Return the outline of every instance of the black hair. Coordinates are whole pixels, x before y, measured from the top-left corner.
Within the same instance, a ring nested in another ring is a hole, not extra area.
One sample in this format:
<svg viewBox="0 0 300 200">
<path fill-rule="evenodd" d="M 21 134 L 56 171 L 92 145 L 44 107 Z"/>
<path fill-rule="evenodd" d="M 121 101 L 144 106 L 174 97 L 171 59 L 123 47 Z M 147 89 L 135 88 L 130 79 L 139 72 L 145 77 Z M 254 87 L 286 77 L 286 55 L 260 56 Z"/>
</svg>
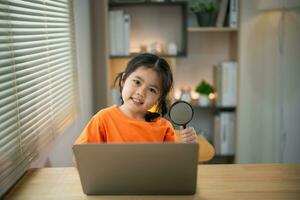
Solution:
<svg viewBox="0 0 300 200">
<path fill-rule="evenodd" d="M 116 86 L 117 81 L 122 95 L 122 82 L 125 82 L 129 75 L 135 71 L 140 67 L 143 67 L 151 69 L 155 71 L 160 76 L 161 82 L 161 94 L 158 100 L 157 108 L 159 113 L 163 116 L 167 113 L 169 102 L 168 95 L 173 86 L 173 77 L 172 72 L 169 65 L 166 60 L 154 54 L 147 53 L 143 53 L 136 56 L 129 61 L 125 70 L 125 71 L 118 74 L 115 80 L 115 84 Z M 123 100 L 121 96 L 122 103 L 123 105 Z"/>
</svg>

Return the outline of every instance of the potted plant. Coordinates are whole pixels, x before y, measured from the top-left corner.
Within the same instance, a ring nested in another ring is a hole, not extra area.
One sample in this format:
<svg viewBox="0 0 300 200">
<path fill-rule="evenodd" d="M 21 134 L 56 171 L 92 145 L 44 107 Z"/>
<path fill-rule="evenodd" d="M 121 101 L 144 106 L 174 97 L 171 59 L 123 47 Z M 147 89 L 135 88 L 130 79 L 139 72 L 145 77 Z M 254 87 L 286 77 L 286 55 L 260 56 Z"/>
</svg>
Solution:
<svg viewBox="0 0 300 200">
<path fill-rule="evenodd" d="M 199 105 L 203 106 L 207 106 L 209 103 L 208 95 L 215 92 L 215 89 L 208 83 L 204 80 L 202 80 L 201 83 L 198 84 L 195 90 L 196 92 L 200 94 L 199 99 Z"/>
<path fill-rule="evenodd" d="M 215 18 L 216 16 L 217 7 L 217 3 L 213 0 L 189 0 L 189 7 L 190 9 L 195 15 L 199 26 L 212 26 Z"/>
</svg>

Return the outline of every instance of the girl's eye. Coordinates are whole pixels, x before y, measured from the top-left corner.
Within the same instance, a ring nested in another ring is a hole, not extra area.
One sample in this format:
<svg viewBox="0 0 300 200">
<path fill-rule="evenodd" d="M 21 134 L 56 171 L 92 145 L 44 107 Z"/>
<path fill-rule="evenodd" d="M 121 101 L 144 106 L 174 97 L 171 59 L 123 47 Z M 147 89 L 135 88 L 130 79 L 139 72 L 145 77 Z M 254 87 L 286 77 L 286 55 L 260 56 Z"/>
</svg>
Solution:
<svg viewBox="0 0 300 200">
<path fill-rule="evenodd" d="M 135 78 L 133 81 L 135 85 L 140 85 L 140 81 L 139 80 L 135 80 Z"/>
<path fill-rule="evenodd" d="M 157 90 L 153 88 L 150 88 L 150 92 L 155 93 L 153 94 L 157 94 Z"/>
</svg>

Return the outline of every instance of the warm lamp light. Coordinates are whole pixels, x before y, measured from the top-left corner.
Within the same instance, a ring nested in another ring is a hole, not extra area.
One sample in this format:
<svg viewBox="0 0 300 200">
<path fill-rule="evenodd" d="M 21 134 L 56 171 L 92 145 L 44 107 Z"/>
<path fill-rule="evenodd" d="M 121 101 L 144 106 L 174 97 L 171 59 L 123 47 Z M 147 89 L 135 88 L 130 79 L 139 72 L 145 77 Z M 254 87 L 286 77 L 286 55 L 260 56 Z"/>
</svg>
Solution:
<svg viewBox="0 0 300 200">
<path fill-rule="evenodd" d="M 200 95 L 198 94 L 200 93 L 198 93 L 193 90 L 192 89 L 191 94 L 192 99 L 198 99 Z"/>
<path fill-rule="evenodd" d="M 180 99 L 181 95 L 181 90 L 177 89 L 176 89 L 174 93 L 174 97 L 176 100 Z"/>
<path fill-rule="evenodd" d="M 208 97 L 210 100 L 214 100 L 216 97 L 215 93 L 210 93 L 208 96 Z"/>
</svg>

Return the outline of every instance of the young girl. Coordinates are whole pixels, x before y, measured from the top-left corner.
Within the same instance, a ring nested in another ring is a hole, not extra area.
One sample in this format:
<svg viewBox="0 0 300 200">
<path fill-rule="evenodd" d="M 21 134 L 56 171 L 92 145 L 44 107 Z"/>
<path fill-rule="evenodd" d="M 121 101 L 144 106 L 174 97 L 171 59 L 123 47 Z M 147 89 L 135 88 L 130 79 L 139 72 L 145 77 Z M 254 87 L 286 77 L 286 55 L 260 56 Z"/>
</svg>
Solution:
<svg viewBox="0 0 300 200">
<path fill-rule="evenodd" d="M 137 56 L 130 60 L 124 72 L 119 74 L 116 79 L 120 87 L 122 102 L 122 106 L 112 106 L 99 111 L 96 115 L 94 115 L 80 136 L 75 142 L 75 144 L 88 143 L 111 142 L 171 142 L 175 141 L 174 130 L 170 122 L 161 117 L 167 113 L 167 99 L 173 83 L 173 78 L 172 73 L 168 64 L 164 59 L 152 54 L 145 53 Z M 184 142 L 192 143 L 197 142 L 197 136 L 194 128 L 190 127 L 181 131 L 181 137 Z M 155 105 L 158 113 L 152 113 L 148 111 Z"/>
</svg>

